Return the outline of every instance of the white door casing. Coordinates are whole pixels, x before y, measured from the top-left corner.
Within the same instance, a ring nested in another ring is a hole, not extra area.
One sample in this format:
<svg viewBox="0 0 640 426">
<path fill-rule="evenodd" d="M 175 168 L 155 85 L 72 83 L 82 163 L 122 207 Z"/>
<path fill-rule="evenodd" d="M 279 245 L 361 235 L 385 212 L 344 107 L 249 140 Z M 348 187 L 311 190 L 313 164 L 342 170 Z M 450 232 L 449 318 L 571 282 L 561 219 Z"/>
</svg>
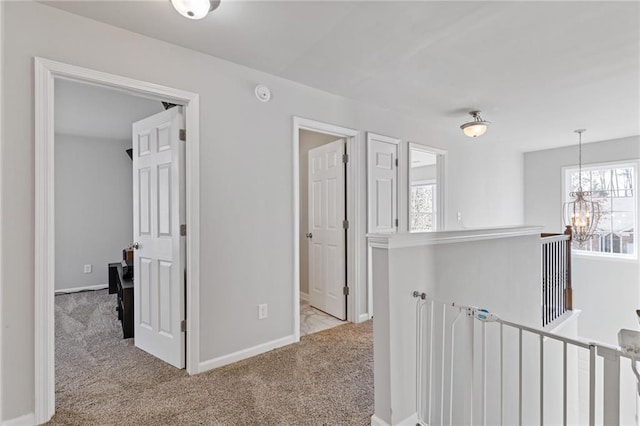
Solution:
<svg viewBox="0 0 640 426">
<path fill-rule="evenodd" d="M 367 207 L 368 233 L 397 233 L 398 224 L 398 147 L 401 140 L 371 133 L 367 133 Z"/>
<path fill-rule="evenodd" d="M 134 249 L 134 294 L 134 322 L 135 346 L 178 368 L 185 368 L 185 333 L 181 329 L 185 314 L 185 237 L 179 232 L 185 216 L 184 142 L 180 142 L 180 130 L 185 126 L 181 107 L 174 107 L 133 124 L 133 141 Z"/>
<path fill-rule="evenodd" d="M 343 226 L 346 215 L 345 166 L 343 159 L 345 151 L 345 141 L 340 139 L 309 151 L 309 177 L 308 181 L 309 217 L 308 236 L 309 246 L 309 297 L 311 305 L 342 320 L 346 320 L 346 299 L 343 290 L 346 284 L 346 232 Z"/>
</svg>

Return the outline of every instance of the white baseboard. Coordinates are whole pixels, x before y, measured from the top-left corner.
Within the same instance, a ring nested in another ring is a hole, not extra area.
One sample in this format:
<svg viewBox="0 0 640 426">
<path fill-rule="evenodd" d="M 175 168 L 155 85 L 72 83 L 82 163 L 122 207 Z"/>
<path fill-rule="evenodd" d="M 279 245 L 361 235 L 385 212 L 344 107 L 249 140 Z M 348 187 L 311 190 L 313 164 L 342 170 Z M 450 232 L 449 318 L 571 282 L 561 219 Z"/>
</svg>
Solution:
<svg viewBox="0 0 640 426">
<path fill-rule="evenodd" d="M 292 335 L 278 339 L 258 345 L 245 349 L 226 355 L 205 361 L 199 363 L 198 373 L 200 373 L 227 365 L 239 361 L 267 352 L 277 348 L 291 344 L 295 342 L 294 335 Z"/>
<path fill-rule="evenodd" d="M 87 286 L 75 287 L 71 288 L 57 289 L 53 292 L 56 294 L 61 294 L 78 292 L 85 291 L 92 291 L 106 289 L 108 288 L 108 284 L 98 284 L 100 285 Z"/>
<path fill-rule="evenodd" d="M 368 313 L 363 313 L 365 314 L 360 314 L 358 320 L 359 323 L 367 321 L 370 319 L 371 319 Z"/>
<path fill-rule="evenodd" d="M 416 425 L 426 426 L 426 423 L 419 421 L 417 413 L 414 413 L 410 415 L 410 416 L 398 423 L 398 426 L 418 426 Z"/>
<path fill-rule="evenodd" d="M 374 415 L 371 416 L 371 426 L 389 426 L 389 424 L 384 421 L 374 414 Z"/>
<path fill-rule="evenodd" d="M 426 423 L 419 421 L 417 413 L 413 413 L 408 417 L 398 423 L 393 424 L 399 426 L 414 426 L 419 425 L 426 426 Z M 374 414 L 371 418 L 371 426 L 392 426 Z"/>
<path fill-rule="evenodd" d="M 30 413 L 13 419 L 7 420 L 2 423 L 2 426 L 35 426 L 35 413 Z"/>
<path fill-rule="evenodd" d="M 303 301 L 309 301 L 309 294 L 301 291 L 300 294 L 300 299 Z"/>
</svg>

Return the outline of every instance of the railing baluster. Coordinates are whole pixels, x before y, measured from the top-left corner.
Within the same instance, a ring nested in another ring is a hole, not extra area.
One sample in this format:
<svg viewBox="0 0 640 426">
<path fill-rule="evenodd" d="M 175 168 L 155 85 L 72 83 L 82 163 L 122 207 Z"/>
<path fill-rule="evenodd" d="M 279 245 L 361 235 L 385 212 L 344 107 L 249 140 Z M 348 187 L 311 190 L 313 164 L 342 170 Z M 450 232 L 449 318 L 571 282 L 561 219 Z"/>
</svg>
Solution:
<svg viewBox="0 0 640 426">
<path fill-rule="evenodd" d="M 589 426 L 595 426 L 595 390 L 596 379 L 595 375 L 596 371 L 596 366 L 595 362 L 596 358 L 596 347 L 593 345 L 589 345 L 590 356 L 589 359 Z"/>
<path fill-rule="evenodd" d="M 563 342 L 563 425 L 566 426 L 567 424 L 567 342 Z"/>
<path fill-rule="evenodd" d="M 433 379 L 432 381 L 433 373 L 433 347 L 434 315 L 434 303 L 433 299 L 430 303 L 429 316 L 430 327 L 429 342 L 430 347 L 429 358 L 429 389 L 428 412 L 428 424 L 433 424 L 431 423 L 432 415 L 432 404 L 433 394 L 432 387 Z"/>
<path fill-rule="evenodd" d="M 504 414 L 504 381 L 503 374 L 504 376 L 503 359 L 504 346 L 503 341 L 503 324 L 500 324 L 500 355 L 499 359 L 500 363 L 500 425 L 503 426 Z"/>
<path fill-rule="evenodd" d="M 449 425 L 453 426 L 453 385 L 454 371 L 454 367 L 455 329 L 457 322 L 462 316 L 462 309 L 460 309 L 458 314 L 452 323 L 451 327 L 450 358 L 450 384 L 449 407 Z"/>
<path fill-rule="evenodd" d="M 416 408 L 418 419 L 420 419 L 422 415 L 422 375 L 423 353 L 423 309 L 424 305 L 420 298 L 416 302 L 416 317 L 417 321 L 416 328 Z"/>
<path fill-rule="evenodd" d="M 568 292 L 570 275 L 570 236 L 562 234 L 552 235 L 544 234 L 541 243 L 541 251 L 542 259 L 541 263 L 542 322 L 542 326 L 546 326 L 564 314 L 569 308 Z"/>
<path fill-rule="evenodd" d="M 523 333 L 522 329 L 519 329 L 519 387 L 518 391 L 519 399 L 518 407 L 519 411 L 519 425 L 523 424 L 522 414 L 523 392 L 522 393 L 523 385 L 523 360 L 522 341 Z"/>
<path fill-rule="evenodd" d="M 540 426 L 544 426 L 544 336 L 540 335 L 539 339 L 540 345 L 539 343 L 540 353 Z"/>
<path fill-rule="evenodd" d="M 598 347 L 598 353 L 603 359 L 603 377 L 603 424 L 608 425 L 620 425 L 620 357 L 617 351 L 603 347 Z"/>
<path fill-rule="evenodd" d="M 481 356 L 482 366 L 482 422 L 483 426 L 486 426 L 486 390 L 486 337 L 486 324 L 484 321 L 482 324 L 482 352 Z"/>
<path fill-rule="evenodd" d="M 443 304 L 442 319 L 442 349 L 441 372 L 441 390 L 440 397 L 441 401 L 440 414 L 440 425 L 444 425 L 444 400 L 445 368 L 445 364 L 446 330 L 446 305 Z"/>
<path fill-rule="evenodd" d="M 475 366 L 474 362 L 475 358 L 475 321 L 472 320 L 471 325 L 470 341 L 471 353 L 471 364 L 470 387 L 470 405 L 469 403 L 470 410 L 470 414 L 469 425 L 473 425 L 473 417 L 474 395 L 474 384 Z"/>
</svg>

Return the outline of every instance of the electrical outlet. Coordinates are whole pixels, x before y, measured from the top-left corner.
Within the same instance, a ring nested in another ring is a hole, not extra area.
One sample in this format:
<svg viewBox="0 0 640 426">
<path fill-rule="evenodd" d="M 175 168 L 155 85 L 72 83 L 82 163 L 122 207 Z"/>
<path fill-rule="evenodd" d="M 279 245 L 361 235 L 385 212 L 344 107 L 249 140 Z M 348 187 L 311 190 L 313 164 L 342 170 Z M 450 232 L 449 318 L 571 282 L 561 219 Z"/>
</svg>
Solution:
<svg viewBox="0 0 640 426">
<path fill-rule="evenodd" d="M 459 222 L 462 218 L 462 214 L 459 210 L 457 213 L 457 219 Z"/>
<path fill-rule="evenodd" d="M 259 304 L 258 307 L 258 319 L 266 319 L 268 316 L 268 305 L 266 304 Z"/>
<path fill-rule="evenodd" d="M 85 264 L 84 267 L 84 273 L 91 273 L 92 271 L 92 265 L 90 264 Z"/>
</svg>

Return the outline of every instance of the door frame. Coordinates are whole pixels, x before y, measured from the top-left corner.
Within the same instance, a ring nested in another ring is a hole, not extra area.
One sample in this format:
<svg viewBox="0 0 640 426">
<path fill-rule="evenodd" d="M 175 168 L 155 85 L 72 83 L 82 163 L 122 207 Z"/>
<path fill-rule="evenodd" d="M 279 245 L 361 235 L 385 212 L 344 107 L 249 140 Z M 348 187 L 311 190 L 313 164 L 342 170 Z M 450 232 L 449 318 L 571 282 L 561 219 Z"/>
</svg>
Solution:
<svg viewBox="0 0 640 426">
<path fill-rule="evenodd" d="M 199 216 L 199 145 L 199 95 L 194 93 L 42 58 L 34 57 L 35 109 L 35 315 L 35 423 L 39 424 L 48 421 L 55 413 L 55 374 L 54 365 L 55 345 L 54 322 L 55 243 L 54 214 L 54 79 L 59 78 L 111 88 L 149 99 L 167 101 L 184 106 L 185 126 L 189 139 L 186 148 L 186 223 L 188 228 L 186 269 L 188 278 L 186 286 L 187 352 L 186 369 L 189 374 L 197 374 L 199 363 L 199 244 L 200 221 Z"/>
<path fill-rule="evenodd" d="M 361 284 L 363 275 L 362 254 L 366 243 L 361 215 L 361 202 L 358 189 L 361 185 L 360 170 L 361 137 L 359 131 L 322 122 L 294 116 L 293 122 L 293 248 L 293 333 L 295 342 L 300 341 L 300 211 L 299 142 L 299 130 L 306 130 L 335 136 L 346 140 L 346 151 L 349 159 L 346 166 L 347 218 L 349 225 L 347 232 L 347 284 L 349 288 L 349 294 L 347 298 L 347 321 L 358 323 L 369 319 L 368 313 L 360 311 L 359 303 L 360 295 L 364 289 Z"/>
</svg>

